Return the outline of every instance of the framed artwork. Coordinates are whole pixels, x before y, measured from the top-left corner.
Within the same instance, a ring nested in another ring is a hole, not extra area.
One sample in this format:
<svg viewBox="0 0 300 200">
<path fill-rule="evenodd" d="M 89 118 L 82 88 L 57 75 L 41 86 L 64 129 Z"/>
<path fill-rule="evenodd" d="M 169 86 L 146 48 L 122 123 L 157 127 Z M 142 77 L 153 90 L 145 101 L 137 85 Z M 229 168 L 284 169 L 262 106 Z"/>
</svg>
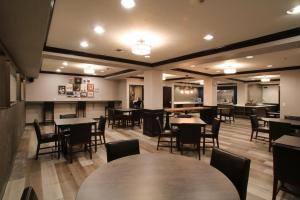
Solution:
<svg viewBox="0 0 300 200">
<path fill-rule="evenodd" d="M 78 97 L 78 99 L 81 95 L 80 91 L 75 91 L 74 93 L 74 97 Z"/>
<path fill-rule="evenodd" d="M 94 84 L 87 84 L 87 91 L 90 92 L 94 92 Z"/>
<path fill-rule="evenodd" d="M 76 91 L 80 91 L 81 87 L 81 84 L 74 84 L 73 86 L 73 90 Z"/>
<path fill-rule="evenodd" d="M 87 92 L 87 97 L 92 98 L 90 97 L 94 97 L 94 92 Z"/>
<path fill-rule="evenodd" d="M 67 91 L 66 93 L 67 97 L 74 97 L 74 92 L 72 91 Z"/>
<path fill-rule="evenodd" d="M 81 92 L 80 95 L 82 97 L 87 97 L 87 92 Z"/>
<path fill-rule="evenodd" d="M 67 84 L 66 87 L 66 92 L 73 92 L 73 84 Z"/>
<path fill-rule="evenodd" d="M 58 88 L 58 95 L 65 95 L 66 93 L 66 87 L 61 85 L 59 85 Z"/>
<path fill-rule="evenodd" d="M 74 79 L 74 83 L 77 84 L 81 84 L 82 82 L 82 78 L 78 77 L 75 77 Z"/>
</svg>

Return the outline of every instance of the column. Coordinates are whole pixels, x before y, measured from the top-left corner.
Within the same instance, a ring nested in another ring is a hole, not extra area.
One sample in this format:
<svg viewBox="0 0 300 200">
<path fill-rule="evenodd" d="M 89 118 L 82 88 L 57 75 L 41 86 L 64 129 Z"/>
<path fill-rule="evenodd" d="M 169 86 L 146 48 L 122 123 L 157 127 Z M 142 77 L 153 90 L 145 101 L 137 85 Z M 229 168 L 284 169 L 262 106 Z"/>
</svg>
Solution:
<svg viewBox="0 0 300 200">
<path fill-rule="evenodd" d="M 160 131 L 158 126 L 157 117 L 158 117 L 161 124 L 161 127 L 164 127 L 163 118 L 164 111 L 163 110 L 163 87 L 162 72 L 157 70 L 150 70 L 144 72 L 144 113 L 143 118 L 144 116 L 143 134 L 149 136 L 153 137 L 158 135 Z"/>
<path fill-rule="evenodd" d="M 248 99 L 248 84 L 246 83 L 237 83 L 237 104 L 241 105 L 245 105 L 247 103 Z"/>
<path fill-rule="evenodd" d="M 208 106 L 217 106 L 217 84 L 215 79 L 211 78 L 208 78 L 204 80 L 204 90 L 203 101 L 203 105 Z"/>
</svg>

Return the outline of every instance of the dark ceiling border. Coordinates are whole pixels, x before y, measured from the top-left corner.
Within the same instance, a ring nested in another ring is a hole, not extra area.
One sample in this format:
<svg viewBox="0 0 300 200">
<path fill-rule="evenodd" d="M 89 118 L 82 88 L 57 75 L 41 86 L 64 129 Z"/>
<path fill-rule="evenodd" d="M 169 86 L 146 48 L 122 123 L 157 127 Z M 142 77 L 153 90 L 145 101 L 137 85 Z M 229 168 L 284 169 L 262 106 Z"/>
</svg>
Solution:
<svg viewBox="0 0 300 200">
<path fill-rule="evenodd" d="M 144 80 L 144 77 L 136 76 L 131 76 L 127 78 L 132 78 L 137 79 Z"/>
<path fill-rule="evenodd" d="M 180 77 L 176 78 L 171 78 L 164 80 L 167 81 L 176 81 L 190 79 L 194 79 L 191 77 Z"/>
<path fill-rule="evenodd" d="M 57 53 L 69 55 L 85 57 L 90 58 L 105 60 L 110 61 L 123 63 L 128 64 L 138 65 L 150 67 L 152 67 L 154 66 L 150 63 L 139 61 L 127 59 L 115 57 L 104 55 L 90 53 L 78 51 L 67 49 L 53 47 L 49 46 L 45 46 L 44 49 L 44 51 L 53 53 Z"/>
<path fill-rule="evenodd" d="M 48 39 L 48 37 L 52 21 L 52 19 L 53 15 L 56 2 L 56 0 L 51 0 L 51 1 L 50 5 L 51 3 L 50 16 L 48 22 L 47 28 L 46 35 L 44 43 L 44 47 L 45 49 Z"/>
<path fill-rule="evenodd" d="M 177 68 L 173 69 L 170 70 L 181 72 L 188 73 L 189 73 L 197 75 L 200 75 L 212 77 L 213 75 L 214 74 L 203 73 L 205 72 L 200 72 L 192 70 Z"/>
<path fill-rule="evenodd" d="M 117 72 L 102 76 L 105 78 L 106 78 L 119 75 L 127 73 L 137 71 L 133 69 L 128 69 L 124 70 Z"/>
<path fill-rule="evenodd" d="M 191 59 L 216 54 L 248 47 L 258 45 L 275 41 L 292 37 L 300 35 L 300 27 L 295 28 L 267 35 L 247 40 L 231 44 L 218 48 L 211 49 L 198 52 L 181 56 L 153 63 L 154 66 L 158 66 L 172 63 Z"/>
</svg>

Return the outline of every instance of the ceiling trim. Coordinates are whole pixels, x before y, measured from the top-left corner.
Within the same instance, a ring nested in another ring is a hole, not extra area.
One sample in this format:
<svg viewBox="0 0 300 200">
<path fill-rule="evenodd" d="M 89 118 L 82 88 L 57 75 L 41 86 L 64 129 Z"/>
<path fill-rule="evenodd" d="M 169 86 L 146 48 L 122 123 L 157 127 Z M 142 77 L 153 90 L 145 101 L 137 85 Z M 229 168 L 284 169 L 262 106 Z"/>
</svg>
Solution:
<svg viewBox="0 0 300 200">
<path fill-rule="evenodd" d="M 129 76 L 131 77 L 127 77 L 130 78 L 139 79 L 144 80 L 144 77 L 134 76 Z"/>
<path fill-rule="evenodd" d="M 104 55 L 90 53 L 78 51 L 67 49 L 60 48 L 48 46 L 45 46 L 44 49 L 45 52 L 56 53 L 69 55 L 85 57 L 90 58 L 105 60 L 110 61 L 123 63 L 128 64 L 138 65 L 150 67 L 153 67 L 153 64 L 145 62 L 127 59 L 116 57 L 115 57 Z"/>
<path fill-rule="evenodd" d="M 262 44 L 272 42 L 279 40 L 286 39 L 292 37 L 299 36 L 300 34 L 300 27 L 295 28 L 267 35 L 247 40 L 223 46 L 223 47 L 206 50 L 189 54 L 169 59 L 153 63 L 154 66 L 158 66 L 162 65 L 169 64 L 176 62 L 188 60 L 190 59 L 202 57 L 216 54 L 239 49 L 243 48 Z"/>
<path fill-rule="evenodd" d="M 51 4 L 52 6 L 50 10 L 50 16 L 48 22 L 46 34 L 46 37 L 44 43 L 44 48 L 46 45 L 48 40 L 48 36 L 49 34 L 50 28 L 52 21 L 52 19 L 53 15 L 56 2 L 56 0 L 51 0 Z"/>
<path fill-rule="evenodd" d="M 131 69 L 128 69 L 124 70 L 117 72 L 102 76 L 105 78 L 112 77 L 112 76 L 116 76 L 127 73 L 132 72 L 137 70 Z"/>
<path fill-rule="evenodd" d="M 176 81 L 190 79 L 194 79 L 191 77 L 180 77 L 176 78 L 171 78 L 164 80 L 167 81 Z"/>
<path fill-rule="evenodd" d="M 181 72 L 188 73 L 189 73 L 197 75 L 207 76 L 211 77 L 215 75 L 211 74 L 205 73 L 204 72 L 200 72 L 192 70 L 177 68 L 173 69 L 170 70 Z"/>
</svg>

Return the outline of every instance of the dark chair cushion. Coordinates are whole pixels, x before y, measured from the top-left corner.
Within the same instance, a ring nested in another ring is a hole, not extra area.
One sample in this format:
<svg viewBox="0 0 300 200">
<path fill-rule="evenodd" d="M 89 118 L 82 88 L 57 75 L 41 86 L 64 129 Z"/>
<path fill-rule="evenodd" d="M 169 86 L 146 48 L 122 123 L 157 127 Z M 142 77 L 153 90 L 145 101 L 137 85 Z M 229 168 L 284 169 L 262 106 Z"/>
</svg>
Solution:
<svg viewBox="0 0 300 200">
<path fill-rule="evenodd" d="M 37 196 L 33 188 L 31 187 L 26 187 L 23 191 L 21 198 L 21 200 L 38 200 Z"/>
<path fill-rule="evenodd" d="M 58 135 L 54 133 L 49 133 L 45 134 L 42 134 L 41 137 L 41 142 L 53 142 L 58 140 Z"/>
<path fill-rule="evenodd" d="M 126 140 L 118 141 L 107 143 L 105 144 L 106 148 L 107 156 L 107 162 L 113 161 L 113 160 L 127 156 L 138 154 L 140 153 L 139 146 L 139 140 L 135 139 L 131 140 Z"/>
<path fill-rule="evenodd" d="M 229 178 L 236 188 L 239 193 L 240 197 L 241 200 L 245 200 L 246 199 L 247 191 L 248 180 L 250 167 L 250 160 L 248 159 L 231 153 L 217 148 L 213 148 L 210 165 L 214 167 L 220 171 Z"/>
</svg>

